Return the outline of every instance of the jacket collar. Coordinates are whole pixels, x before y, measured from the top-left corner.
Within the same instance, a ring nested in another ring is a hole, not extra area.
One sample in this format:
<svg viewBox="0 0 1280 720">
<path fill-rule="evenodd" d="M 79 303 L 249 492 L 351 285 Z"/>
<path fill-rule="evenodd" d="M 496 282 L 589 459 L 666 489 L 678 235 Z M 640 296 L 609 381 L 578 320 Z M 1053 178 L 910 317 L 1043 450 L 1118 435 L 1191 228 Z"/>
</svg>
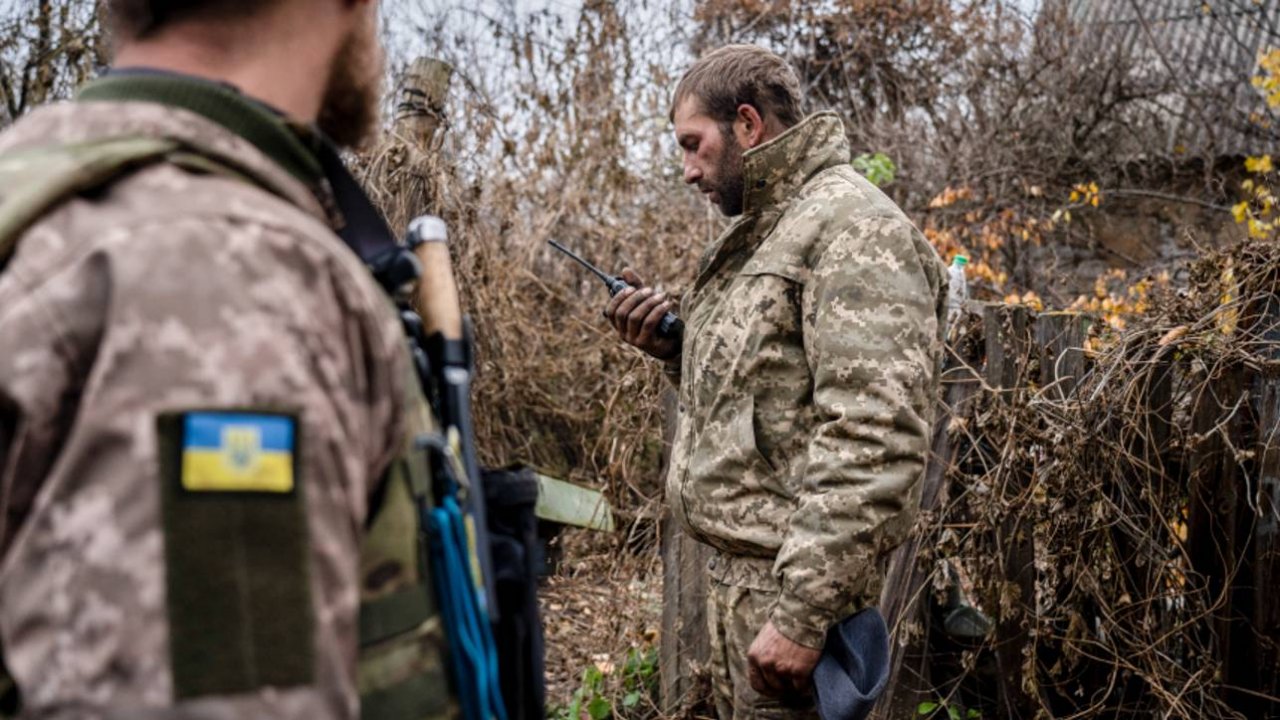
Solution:
<svg viewBox="0 0 1280 720">
<path fill-rule="evenodd" d="M 838 115 L 830 111 L 817 113 L 765 143 L 745 152 L 743 156 L 744 189 L 744 210 L 703 255 L 693 289 L 694 296 L 727 258 L 745 250 L 750 251 L 778 218 L 781 208 L 811 179 L 824 170 L 850 161 L 851 155 L 843 124 Z"/>
<path fill-rule="evenodd" d="M 215 123 L 247 141 L 305 184 L 316 185 L 323 177 L 323 171 L 317 159 L 318 136 L 303 125 L 289 122 L 281 112 L 244 94 L 234 86 L 202 78 L 149 68 L 126 68 L 112 70 L 81 88 L 76 97 L 80 101 L 149 102 L 189 111 Z"/>
<path fill-rule="evenodd" d="M 244 175 L 263 188 L 311 214 L 332 223 L 332 214 L 325 193 L 327 183 L 302 179 L 323 176 L 310 168 L 298 174 L 281 160 L 286 151 L 261 144 L 266 136 L 292 147 L 286 152 L 297 159 L 304 142 L 296 137 L 288 142 L 281 133 L 288 133 L 287 126 L 263 107 L 255 107 L 236 91 L 207 82 L 197 90 L 189 85 L 190 97 L 199 97 L 208 92 L 226 100 L 249 104 L 222 113 L 232 113 L 243 122 L 251 122 L 255 132 L 247 133 L 200 110 L 219 105 L 211 101 L 200 107 L 190 107 L 192 102 L 169 102 L 159 96 L 165 94 L 152 83 L 124 83 L 122 78 L 108 77 L 85 86 L 74 105 L 80 139 L 134 135 L 172 138 L 197 154 Z M 318 172 L 320 162 L 312 155 L 310 161 Z M 51 106 L 50 111 L 58 113 L 57 106 Z"/>
<path fill-rule="evenodd" d="M 815 175 L 831 167 L 851 162 L 851 153 L 842 122 L 836 112 L 824 111 L 812 115 L 773 139 L 744 153 L 744 215 L 755 215 L 786 202 Z"/>
</svg>

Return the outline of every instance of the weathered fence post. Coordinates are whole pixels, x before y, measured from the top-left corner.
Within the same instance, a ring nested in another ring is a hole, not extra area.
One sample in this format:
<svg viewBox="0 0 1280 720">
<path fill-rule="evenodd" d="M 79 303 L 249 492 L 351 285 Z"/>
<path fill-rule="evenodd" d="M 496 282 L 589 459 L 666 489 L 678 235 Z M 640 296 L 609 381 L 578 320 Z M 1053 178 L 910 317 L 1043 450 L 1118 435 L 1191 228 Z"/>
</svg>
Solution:
<svg viewBox="0 0 1280 720">
<path fill-rule="evenodd" d="M 931 631 L 929 604 L 928 570 L 918 562 L 923 540 L 918 523 L 916 530 L 891 555 L 879 606 L 890 629 L 892 641 L 890 679 L 873 717 L 884 720 L 913 715 L 918 703 L 932 699 L 929 678 L 929 635 Z M 972 367 L 981 361 L 980 357 L 962 357 L 956 347 L 948 346 L 941 378 L 941 398 L 935 409 L 931 449 L 921 488 L 920 517 L 925 522 L 945 505 L 947 474 L 955 459 L 959 442 L 953 436 L 956 430 L 952 421 L 962 417 L 969 400 L 976 395 L 982 383 Z M 956 346 L 963 347 L 965 338 L 961 337 Z"/>
<path fill-rule="evenodd" d="M 1238 594 L 1234 589 L 1250 581 L 1240 573 L 1247 570 L 1244 561 L 1248 530 L 1240 526 L 1241 487 L 1243 483 L 1235 447 L 1243 448 L 1242 427 L 1247 404 L 1243 368 L 1231 362 L 1220 367 L 1203 368 L 1204 378 L 1194 402 L 1192 425 L 1193 434 L 1187 451 L 1190 488 L 1188 531 L 1188 550 L 1193 571 L 1203 579 L 1211 630 L 1211 656 L 1218 661 L 1221 686 L 1236 685 L 1237 675 L 1257 660 L 1238 655 L 1250 644 L 1240 617 L 1232 617 Z M 1223 698 L 1233 706 L 1243 701 L 1235 692 L 1223 690 Z"/>
<path fill-rule="evenodd" d="M 1087 316 L 1072 312 L 1050 312 L 1040 314 L 1035 321 L 1035 337 L 1039 358 L 1039 395 L 1050 402 L 1076 401 L 1077 392 L 1088 368 L 1084 347 L 1091 319 Z M 1051 707 L 1054 716 L 1070 716 L 1075 703 L 1058 689 L 1050 689 L 1038 686 L 1039 700 Z M 1038 635 L 1032 650 L 1040 667 L 1052 667 L 1062 662 L 1063 654 L 1061 648 L 1045 642 L 1043 636 Z M 1059 585 L 1057 597 L 1045 601 L 1056 603 L 1063 599 L 1068 593 Z M 1051 482 L 1052 476 L 1038 475 L 1032 479 L 1033 483 Z M 1043 473 L 1055 473 L 1055 466 L 1051 463 L 1040 468 Z M 1036 606 L 1037 598 L 1024 596 L 1025 605 Z M 1048 497 L 1053 490 L 1047 490 L 1043 496 Z"/>
<path fill-rule="evenodd" d="M 1073 395 L 1086 370 L 1084 347 L 1089 321 L 1087 316 L 1072 312 L 1041 313 L 1036 319 L 1035 331 L 1036 343 L 1040 350 L 1040 384 L 1044 392 L 1056 399 L 1065 399 Z"/>
<path fill-rule="evenodd" d="M 418 57 L 410 66 L 398 88 L 395 115 L 395 134 L 422 152 L 431 148 L 443 121 L 449 87 L 454 68 L 447 63 L 434 58 Z"/>
<path fill-rule="evenodd" d="M 1024 689 L 1027 685 L 1023 670 L 1024 652 L 1031 640 L 1026 626 L 1029 621 L 1028 606 L 1034 604 L 1035 569 L 1034 565 L 1033 514 L 1021 510 L 1029 507 L 1030 475 L 1021 468 L 1011 469 L 1006 496 L 1012 499 L 1011 507 L 998 529 L 998 542 L 1003 551 L 1006 589 L 987 609 L 997 615 L 995 653 L 999 670 L 1001 717 L 1016 720 L 1033 717 L 1035 707 L 1031 696 Z M 1001 391 L 998 400 L 1012 404 L 1025 394 L 1030 346 L 1031 312 L 1026 306 L 992 305 L 984 310 L 984 327 L 987 354 L 986 377 L 988 385 Z"/>
<path fill-rule="evenodd" d="M 710 658 L 710 641 L 706 620 L 706 602 L 708 586 L 707 566 L 710 556 L 710 548 L 690 538 L 679 529 L 668 512 L 662 523 L 661 550 L 663 561 L 663 609 L 659 667 L 661 682 L 661 695 L 664 712 L 671 715 L 679 714 L 689 705 L 708 698 L 696 698 L 700 688 L 698 681 Z M 676 395 L 669 390 L 664 397 L 664 472 L 670 461 L 671 440 L 675 429 Z"/>
<path fill-rule="evenodd" d="M 1253 639 L 1256 652 L 1257 692 L 1272 698 L 1280 698 L 1280 561 L 1280 367 L 1275 366 L 1280 360 L 1280 295 L 1268 294 L 1259 304 L 1253 330 L 1264 344 L 1262 354 L 1266 364 L 1254 370 L 1252 386 L 1256 421 L 1255 451 L 1257 472 L 1256 507 L 1257 518 L 1254 530 L 1252 560 L 1254 581 L 1251 588 L 1252 622 L 1257 636 Z M 1259 717 L 1280 717 L 1280 702 L 1255 699 L 1254 713 Z"/>
<path fill-rule="evenodd" d="M 443 124 L 453 67 L 442 61 L 420 56 L 402 78 L 396 90 L 398 102 L 393 126 L 374 146 L 363 151 L 357 158 L 363 184 L 392 227 L 404 229 L 412 218 L 425 212 L 443 215 L 441 179 L 453 172 L 450 158 L 437 153 L 444 137 Z M 465 286 L 467 273 L 459 272 L 458 281 Z M 459 244 L 451 241 L 451 251 L 457 251 Z"/>
</svg>

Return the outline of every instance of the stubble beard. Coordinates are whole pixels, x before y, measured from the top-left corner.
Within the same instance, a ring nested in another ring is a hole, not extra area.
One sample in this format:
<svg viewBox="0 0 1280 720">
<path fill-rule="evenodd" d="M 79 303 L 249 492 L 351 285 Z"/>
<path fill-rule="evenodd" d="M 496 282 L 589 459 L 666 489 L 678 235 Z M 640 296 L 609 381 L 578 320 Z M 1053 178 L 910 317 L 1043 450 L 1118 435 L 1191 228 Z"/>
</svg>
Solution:
<svg viewBox="0 0 1280 720">
<path fill-rule="evenodd" d="M 717 166 L 718 183 L 715 189 L 719 196 L 719 206 L 723 214 L 728 217 L 734 217 L 742 214 L 744 207 L 745 182 L 743 172 L 742 149 L 730 128 L 728 132 L 721 131 L 726 140 L 726 145 Z"/>
<path fill-rule="evenodd" d="M 340 147 L 355 149 L 368 142 L 375 134 L 380 124 L 380 109 L 384 71 L 384 58 L 377 32 L 377 17 L 371 11 L 359 26 L 353 29 L 335 56 L 316 126 Z"/>
</svg>

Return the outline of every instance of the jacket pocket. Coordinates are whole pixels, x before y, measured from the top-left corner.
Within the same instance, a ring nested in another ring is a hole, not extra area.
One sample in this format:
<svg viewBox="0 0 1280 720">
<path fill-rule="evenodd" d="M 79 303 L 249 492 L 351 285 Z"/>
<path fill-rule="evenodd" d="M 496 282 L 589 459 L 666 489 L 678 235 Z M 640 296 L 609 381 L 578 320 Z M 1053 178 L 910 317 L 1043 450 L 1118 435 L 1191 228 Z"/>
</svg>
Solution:
<svg viewBox="0 0 1280 720">
<path fill-rule="evenodd" d="M 775 276 L 802 285 L 809 280 L 810 270 L 804 258 L 782 246 L 774 247 L 767 240 L 764 245 L 747 261 L 738 274 L 744 276 Z"/>
<path fill-rule="evenodd" d="M 777 468 L 768 459 L 760 449 L 756 434 L 755 400 L 754 395 L 747 395 L 744 403 L 745 407 L 738 411 L 733 419 L 737 441 L 744 454 L 749 460 L 749 465 L 760 469 L 768 475 L 776 474 Z"/>
<path fill-rule="evenodd" d="M 787 495 L 780 480 L 780 474 L 758 447 L 754 423 L 754 398 L 748 393 L 722 406 L 704 426 L 691 456 L 689 469 L 688 506 L 690 514 L 734 524 L 749 522 L 745 515 L 759 515 L 759 501 L 768 495 Z M 745 517 L 733 518 L 734 513 Z M 712 534 L 717 534 L 714 529 L 708 528 Z"/>
</svg>

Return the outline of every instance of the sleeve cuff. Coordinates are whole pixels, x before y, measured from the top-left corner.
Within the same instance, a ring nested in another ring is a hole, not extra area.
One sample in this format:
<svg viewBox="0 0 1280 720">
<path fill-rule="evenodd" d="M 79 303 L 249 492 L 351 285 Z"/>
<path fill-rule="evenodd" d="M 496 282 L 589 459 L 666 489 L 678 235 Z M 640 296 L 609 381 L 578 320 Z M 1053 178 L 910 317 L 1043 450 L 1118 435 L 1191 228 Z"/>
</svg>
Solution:
<svg viewBox="0 0 1280 720">
<path fill-rule="evenodd" d="M 806 647 L 821 650 L 825 643 L 826 634 L 829 627 L 835 623 L 831 613 L 808 605 L 784 591 L 779 597 L 770 611 L 769 618 L 773 625 L 782 635 L 795 642 Z"/>
</svg>

